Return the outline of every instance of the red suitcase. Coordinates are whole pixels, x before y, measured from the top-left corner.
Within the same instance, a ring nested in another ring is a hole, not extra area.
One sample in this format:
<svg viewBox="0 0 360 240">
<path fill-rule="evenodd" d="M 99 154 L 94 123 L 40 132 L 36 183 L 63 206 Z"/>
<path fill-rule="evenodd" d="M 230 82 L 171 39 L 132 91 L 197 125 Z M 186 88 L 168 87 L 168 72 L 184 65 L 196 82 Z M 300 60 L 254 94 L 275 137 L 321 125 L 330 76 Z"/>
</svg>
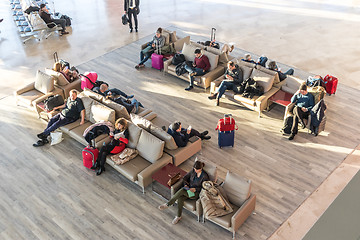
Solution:
<svg viewBox="0 0 360 240">
<path fill-rule="evenodd" d="M 93 166 L 97 159 L 98 158 L 99 150 L 96 148 L 91 147 L 87 146 L 82 150 L 83 164 L 86 167 L 90 169 Z"/>
<path fill-rule="evenodd" d="M 329 95 L 334 94 L 335 94 L 335 93 L 337 89 L 338 79 L 335 77 L 330 75 L 326 75 L 324 79 L 325 87 L 326 91 Z"/>
<path fill-rule="evenodd" d="M 225 114 L 223 119 L 220 119 L 218 122 L 217 126 L 215 130 L 224 131 L 229 131 L 238 130 L 238 128 L 236 124 L 234 119 L 233 119 L 231 114 Z"/>
<path fill-rule="evenodd" d="M 153 53 L 151 57 L 152 65 L 153 68 L 160 70 L 162 70 L 164 67 L 163 59 L 163 55 L 160 55 L 156 53 Z"/>
</svg>

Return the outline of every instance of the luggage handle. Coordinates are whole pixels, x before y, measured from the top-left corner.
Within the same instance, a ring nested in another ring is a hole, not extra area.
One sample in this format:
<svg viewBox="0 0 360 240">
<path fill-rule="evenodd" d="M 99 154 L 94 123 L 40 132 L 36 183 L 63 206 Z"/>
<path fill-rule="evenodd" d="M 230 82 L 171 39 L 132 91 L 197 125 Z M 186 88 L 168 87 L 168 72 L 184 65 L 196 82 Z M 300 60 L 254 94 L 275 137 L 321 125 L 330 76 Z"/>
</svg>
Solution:
<svg viewBox="0 0 360 240">
<path fill-rule="evenodd" d="M 57 52 L 54 52 L 53 55 L 55 63 L 58 62 L 59 62 L 59 60 Z"/>
<path fill-rule="evenodd" d="M 216 28 L 212 28 L 211 33 L 211 41 L 215 41 L 215 36 Z"/>
</svg>

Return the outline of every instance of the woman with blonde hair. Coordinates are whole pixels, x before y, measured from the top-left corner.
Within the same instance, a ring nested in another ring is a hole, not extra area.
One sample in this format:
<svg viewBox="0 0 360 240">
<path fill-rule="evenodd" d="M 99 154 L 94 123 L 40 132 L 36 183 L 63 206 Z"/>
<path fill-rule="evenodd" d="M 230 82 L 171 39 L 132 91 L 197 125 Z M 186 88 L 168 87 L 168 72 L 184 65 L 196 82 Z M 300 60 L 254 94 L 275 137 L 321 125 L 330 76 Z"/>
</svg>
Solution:
<svg viewBox="0 0 360 240">
<path fill-rule="evenodd" d="M 119 118 L 115 123 L 115 131 L 109 133 L 111 140 L 108 144 L 103 146 L 100 151 L 97 159 L 93 166 L 90 168 L 94 170 L 97 169 L 96 175 L 100 175 L 105 169 L 104 164 L 105 166 L 106 156 L 110 154 L 117 154 L 123 151 L 128 143 L 129 135 L 128 127 L 127 124 L 127 120 L 123 118 Z"/>
</svg>

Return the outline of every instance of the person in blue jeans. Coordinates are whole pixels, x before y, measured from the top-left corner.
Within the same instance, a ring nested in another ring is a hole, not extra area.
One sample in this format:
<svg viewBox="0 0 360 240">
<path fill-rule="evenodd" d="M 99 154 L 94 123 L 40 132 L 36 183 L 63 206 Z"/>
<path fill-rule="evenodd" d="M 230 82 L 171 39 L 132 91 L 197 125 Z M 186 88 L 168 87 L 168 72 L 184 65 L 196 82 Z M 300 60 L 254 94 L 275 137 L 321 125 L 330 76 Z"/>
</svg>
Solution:
<svg viewBox="0 0 360 240">
<path fill-rule="evenodd" d="M 251 63 L 259 65 L 265 67 L 266 65 L 266 63 L 268 59 L 267 57 L 263 55 L 259 58 L 257 62 L 255 62 L 252 58 L 251 54 L 247 53 L 246 53 L 243 58 L 242 61 Z"/>
<path fill-rule="evenodd" d="M 281 73 L 281 69 L 279 69 L 275 61 L 270 61 L 268 65 L 268 69 L 278 72 L 279 77 L 280 81 L 282 81 L 286 79 L 287 75 L 293 75 L 294 73 L 294 69 L 290 68 L 290 69 L 283 73 L 282 71 Z"/>
<path fill-rule="evenodd" d="M 216 92 L 208 97 L 210 99 L 216 99 L 216 106 L 220 105 L 219 104 L 220 99 L 227 89 L 228 90 L 232 90 L 236 93 L 238 93 L 240 89 L 241 85 L 243 81 L 243 72 L 239 66 L 232 61 L 227 62 L 227 69 L 224 76 L 225 79 L 222 81 L 219 87 Z"/>
<path fill-rule="evenodd" d="M 128 95 L 122 91 L 116 88 L 108 89 L 108 84 L 104 83 L 99 86 L 101 87 L 95 87 L 91 90 L 105 97 L 109 95 L 112 96 L 119 95 L 125 97 L 127 99 L 133 98 L 135 96 L 133 95 Z"/>
<path fill-rule="evenodd" d="M 195 54 L 195 58 L 192 66 L 186 65 L 185 66 L 185 70 L 189 73 L 190 79 L 190 85 L 184 90 L 189 91 L 194 88 L 193 87 L 194 80 L 194 76 L 200 76 L 204 75 L 208 72 L 211 67 L 208 57 L 202 54 L 200 49 L 196 49 L 194 53 Z"/>
<path fill-rule="evenodd" d="M 161 49 L 165 44 L 165 38 L 166 37 L 162 36 L 162 28 L 158 28 L 154 37 L 153 36 L 153 40 L 150 42 L 149 42 L 147 47 L 140 51 L 140 63 L 134 67 L 137 69 L 139 69 L 145 67 L 144 63 L 149 59 L 156 49 Z"/>
<path fill-rule="evenodd" d="M 37 147 L 42 146 L 50 142 L 47 139 L 51 132 L 62 126 L 69 124 L 76 121 L 81 116 L 80 125 L 84 124 L 85 120 L 85 109 L 83 103 L 81 99 L 77 97 L 77 90 L 74 89 L 70 91 L 70 96 L 67 101 L 67 102 L 60 106 L 54 108 L 53 110 L 64 108 L 61 112 L 57 114 L 50 119 L 46 128 L 43 132 L 36 136 L 40 139 L 32 146 Z"/>
</svg>

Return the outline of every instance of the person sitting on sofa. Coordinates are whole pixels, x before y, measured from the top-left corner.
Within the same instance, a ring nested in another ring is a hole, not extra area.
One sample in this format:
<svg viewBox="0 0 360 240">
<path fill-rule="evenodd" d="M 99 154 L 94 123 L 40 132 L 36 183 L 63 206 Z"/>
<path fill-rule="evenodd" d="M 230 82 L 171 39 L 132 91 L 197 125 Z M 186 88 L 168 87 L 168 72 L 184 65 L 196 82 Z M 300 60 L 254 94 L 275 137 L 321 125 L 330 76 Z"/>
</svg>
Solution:
<svg viewBox="0 0 360 240">
<path fill-rule="evenodd" d="M 49 15 L 49 10 L 47 9 L 46 4 L 42 3 L 40 6 L 39 14 L 40 16 L 49 27 L 50 22 L 51 23 L 55 23 L 56 25 L 60 25 L 62 28 L 61 32 L 60 33 L 61 36 L 65 34 L 69 34 L 70 33 L 66 31 L 66 20 L 64 19 L 56 19 L 52 18 L 50 14 Z M 54 24 L 52 25 L 55 26 Z"/>
<path fill-rule="evenodd" d="M 156 49 L 161 49 L 165 44 L 165 38 L 166 37 L 162 36 L 162 28 L 158 28 L 154 37 L 153 36 L 153 40 L 150 42 L 149 42 L 147 47 L 140 51 L 140 63 L 134 67 L 137 69 L 145 67 L 144 63 L 149 59 Z"/>
<path fill-rule="evenodd" d="M 77 71 L 75 70 L 71 70 L 67 68 L 69 67 L 63 67 L 61 63 L 60 62 L 56 62 L 54 65 L 53 70 L 62 74 L 68 81 L 68 82 L 72 82 L 78 79 L 79 77 L 79 75 Z"/>
<path fill-rule="evenodd" d="M 106 156 L 110 154 L 117 154 L 123 151 L 128 143 L 129 135 L 127 120 L 123 118 L 119 118 L 115 123 L 115 131 L 109 134 L 111 139 L 110 143 L 109 143 L 101 148 L 97 159 L 93 166 L 90 168 L 94 170 L 98 169 L 95 175 L 99 175 L 106 170 L 104 166 L 106 161 Z"/>
<path fill-rule="evenodd" d="M 276 62 L 274 61 L 270 61 L 268 65 L 268 69 L 278 72 L 279 77 L 280 81 L 282 81 L 286 79 L 287 75 L 293 75 L 294 73 L 294 69 L 290 68 L 289 70 L 284 73 L 283 74 L 277 66 Z"/>
<path fill-rule="evenodd" d="M 198 199 L 200 192 L 202 188 L 202 183 L 205 181 L 209 181 L 209 177 L 207 173 L 202 168 L 206 165 L 202 162 L 196 161 L 193 166 L 193 169 L 189 172 L 183 177 L 183 187 L 177 191 L 174 195 L 168 202 L 163 204 L 158 207 L 160 210 L 164 210 L 175 203 L 177 199 L 178 206 L 177 215 L 173 220 L 171 224 L 177 224 L 181 219 L 182 211 L 185 199 Z"/>
<path fill-rule="evenodd" d="M 208 131 L 205 131 L 201 133 L 194 129 L 190 126 L 186 129 L 181 127 L 181 122 L 177 121 L 176 121 L 169 126 L 167 133 L 171 135 L 174 139 L 175 142 L 178 147 L 185 147 L 189 141 L 189 138 L 196 136 L 202 139 L 203 140 L 207 140 L 211 138 L 212 137 L 208 136 L 207 137 Z M 165 128 L 164 126 L 163 129 Z"/>
<path fill-rule="evenodd" d="M 133 98 L 135 96 L 133 95 L 128 95 L 122 91 L 116 88 L 108 89 L 109 88 L 107 83 L 104 83 L 99 86 L 101 87 L 95 87 L 91 90 L 105 97 L 109 95 L 113 96 L 118 95 L 125 97 L 127 99 Z"/>
<path fill-rule="evenodd" d="M 252 58 L 251 54 L 247 53 L 244 56 L 244 58 L 240 60 L 247 62 L 263 66 L 264 68 L 266 65 L 266 63 L 268 59 L 267 57 L 263 55 L 259 58 L 257 62 L 255 62 Z"/>
<path fill-rule="evenodd" d="M 302 84 L 297 92 L 293 95 L 291 99 L 291 103 L 294 103 L 295 105 L 292 111 L 294 115 L 293 120 L 293 122 L 291 130 L 291 134 L 288 139 L 293 140 L 295 136 L 298 132 L 298 124 L 300 120 L 300 122 L 303 128 L 306 126 L 303 119 L 307 119 L 310 113 L 310 111 L 314 106 L 314 98 L 312 94 L 308 93 L 306 84 Z"/>
<path fill-rule="evenodd" d="M 222 81 L 218 89 L 215 93 L 208 97 L 210 99 L 215 99 L 216 97 L 216 106 L 220 105 L 219 104 L 220 99 L 227 89 L 228 90 L 233 90 L 236 94 L 238 91 L 238 87 L 242 84 L 243 80 L 243 72 L 239 66 L 232 61 L 227 62 L 227 69 L 224 76 L 225 80 Z"/>
<path fill-rule="evenodd" d="M 189 71 L 190 81 L 190 85 L 184 90 L 188 91 L 192 89 L 193 89 L 194 76 L 200 76 L 204 75 L 208 72 L 211 67 L 208 57 L 202 54 L 200 49 L 196 49 L 194 53 L 195 54 L 195 58 L 192 67 L 188 65 L 185 65 L 185 69 L 188 73 Z"/>
<path fill-rule="evenodd" d="M 40 140 L 33 144 L 34 147 L 42 146 L 50 142 L 47 139 L 51 132 L 62 126 L 69 124 L 76 121 L 81 116 L 80 125 L 84 124 L 85 118 L 85 109 L 83 103 L 81 99 L 77 97 L 78 92 L 73 88 L 70 92 L 70 96 L 67 100 L 67 102 L 60 106 L 54 107 L 53 111 L 63 108 L 61 112 L 57 114 L 50 119 L 46 128 L 43 132 L 37 135 Z"/>
</svg>

